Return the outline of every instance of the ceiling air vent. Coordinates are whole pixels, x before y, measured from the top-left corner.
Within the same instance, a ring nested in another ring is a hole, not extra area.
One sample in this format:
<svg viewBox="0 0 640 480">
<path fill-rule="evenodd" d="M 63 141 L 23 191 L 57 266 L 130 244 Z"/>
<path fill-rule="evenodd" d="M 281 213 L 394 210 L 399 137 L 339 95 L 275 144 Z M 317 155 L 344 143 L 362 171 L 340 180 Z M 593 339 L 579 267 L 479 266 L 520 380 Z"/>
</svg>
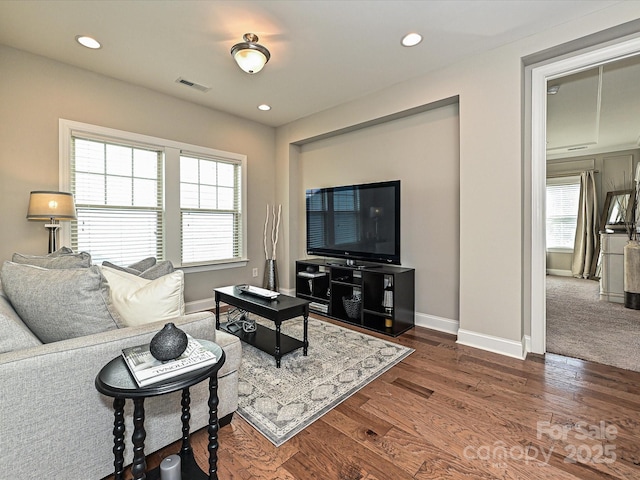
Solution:
<svg viewBox="0 0 640 480">
<path fill-rule="evenodd" d="M 202 92 L 206 92 L 210 90 L 211 88 L 185 79 L 181 77 L 180 77 L 176 80 L 176 84 L 177 83 L 193 88 Z"/>
</svg>

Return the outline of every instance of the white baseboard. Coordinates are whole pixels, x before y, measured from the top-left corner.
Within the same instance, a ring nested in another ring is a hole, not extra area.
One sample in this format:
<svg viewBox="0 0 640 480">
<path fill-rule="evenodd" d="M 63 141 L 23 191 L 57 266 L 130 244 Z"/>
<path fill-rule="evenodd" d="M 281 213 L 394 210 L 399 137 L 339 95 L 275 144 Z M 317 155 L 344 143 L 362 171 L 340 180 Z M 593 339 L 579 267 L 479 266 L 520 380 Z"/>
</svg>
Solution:
<svg viewBox="0 0 640 480">
<path fill-rule="evenodd" d="M 548 275 L 561 276 L 569 277 L 573 276 L 572 271 L 568 270 L 552 269 L 547 269 L 546 271 Z"/>
<path fill-rule="evenodd" d="M 415 325 L 426 328 L 456 335 L 457 335 L 459 328 L 459 323 L 458 321 L 436 316 L 420 313 L 415 313 Z"/>
<path fill-rule="evenodd" d="M 185 303 L 185 311 L 187 314 L 206 310 L 215 309 L 215 301 L 213 297 L 209 298 Z"/>
<path fill-rule="evenodd" d="M 522 338 L 524 338 L 525 352 L 525 357 L 530 351 L 531 353 L 531 337 L 530 335 L 526 335 Z"/>
<path fill-rule="evenodd" d="M 457 335 L 457 343 L 520 359 L 524 359 L 531 348 L 531 340 L 530 336 L 524 336 L 521 342 L 496 337 L 462 329 L 459 328 L 459 321 L 422 313 L 416 313 L 415 318 L 415 324 L 418 326 L 455 335 Z M 199 311 L 214 309 L 215 305 L 214 297 L 211 298 L 189 302 L 185 305 L 186 313 L 191 313 Z M 289 289 L 280 289 L 281 293 L 289 295 L 291 294 Z"/>
<path fill-rule="evenodd" d="M 525 342 L 524 336 L 520 342 L 507 339 L 479 333 L 462 329 L 459 329 L 457 343 L 516 358 L 523 359 L 526 357 Z"/>
</svg>

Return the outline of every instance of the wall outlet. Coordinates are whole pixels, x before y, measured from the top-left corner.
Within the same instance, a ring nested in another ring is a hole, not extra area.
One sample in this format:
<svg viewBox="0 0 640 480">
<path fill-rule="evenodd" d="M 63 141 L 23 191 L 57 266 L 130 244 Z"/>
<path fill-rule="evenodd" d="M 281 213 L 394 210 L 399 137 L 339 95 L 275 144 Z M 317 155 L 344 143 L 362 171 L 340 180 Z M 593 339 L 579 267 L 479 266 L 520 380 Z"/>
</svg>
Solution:
<svg viewBox="0 0 640 480">
<path fill-rule="evenodd" d="M 258 277 L 258 268 L 253 268 L 253 269 L 252 273 L 253 277 Z"/>
</svg>

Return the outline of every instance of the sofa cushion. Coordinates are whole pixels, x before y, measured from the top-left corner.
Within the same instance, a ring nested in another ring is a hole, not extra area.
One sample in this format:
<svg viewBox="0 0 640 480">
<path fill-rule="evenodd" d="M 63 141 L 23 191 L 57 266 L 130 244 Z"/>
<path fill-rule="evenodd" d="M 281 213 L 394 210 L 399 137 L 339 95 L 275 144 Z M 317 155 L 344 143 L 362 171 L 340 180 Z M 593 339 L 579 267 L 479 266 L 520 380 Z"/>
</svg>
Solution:
<svg viewBox="0 0 640 480">
<path fill-rule="evenodd" d="M 109 282 L 112 301 L 126 325 L 131 326 L 171 319 L 184 314 L 185 310 L 184 301 L 184 274 L 180 269 L 154 280 L 150 280 L 116 269 L 103 265 L 102 272 Z"/>
<path fill-rule="evenodd" d="M 36 266 L 11 262 L 5 262 L 0 273 L 3 288 L 13 307 L 27 327 L 44 343 L 53 342 L 83 336 L 115 329 L 123 324 L 116 309 L 111 304 L 108 284 L 97 265 L 86 268 L 60 269 L 47 269 Z"/>
<path fill-rule="evenodd" d="M 154 280 L 170 273 L 174 272 L 173 264 L 169 261 L 156 262 L 155 257 L 151 257 L 126 267 L 119 266 L 107 261 L 103 261 L 102 265 L 117 270 L 122 271 L 150 280 Z M 148 263 L 149 260 L 153 260 L 153 264 L 149 266 Z"/>
<path fill-rule="evenodd" d="M 12 307 L 8 299 L 4 293 L 0 284 L 0 354 L 12 351 L 42 345 L 38 339 L 25 325 Z"/>
<path fill-rule="evenodd" d="M 70 253 L 65 253 L 71 249 L 64 248 L 45 256 L 28 255 L 17 253 L 13 254 L 12 259 L 13 263 L 33 265 L 49 269 L 57 269 L 82 268 L 91 266 L 91 258 L 90 254 L 86 252 Z"/>
</svg>

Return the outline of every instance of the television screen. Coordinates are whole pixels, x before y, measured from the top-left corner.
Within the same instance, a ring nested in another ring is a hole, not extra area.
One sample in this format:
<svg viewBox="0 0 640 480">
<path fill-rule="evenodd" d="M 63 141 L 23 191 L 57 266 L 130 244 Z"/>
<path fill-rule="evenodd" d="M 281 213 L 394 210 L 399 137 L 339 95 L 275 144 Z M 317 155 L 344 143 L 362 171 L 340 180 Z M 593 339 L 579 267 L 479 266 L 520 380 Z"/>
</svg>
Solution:
<svg viewBox="0 0 640 480">
<path fill-rule="evenodd" d="M 307 190 L 306 195 L 307 246 L 307 254 L 395 264 L 400 264 L 400 180 L 393 181 Z"/>
</svg>

